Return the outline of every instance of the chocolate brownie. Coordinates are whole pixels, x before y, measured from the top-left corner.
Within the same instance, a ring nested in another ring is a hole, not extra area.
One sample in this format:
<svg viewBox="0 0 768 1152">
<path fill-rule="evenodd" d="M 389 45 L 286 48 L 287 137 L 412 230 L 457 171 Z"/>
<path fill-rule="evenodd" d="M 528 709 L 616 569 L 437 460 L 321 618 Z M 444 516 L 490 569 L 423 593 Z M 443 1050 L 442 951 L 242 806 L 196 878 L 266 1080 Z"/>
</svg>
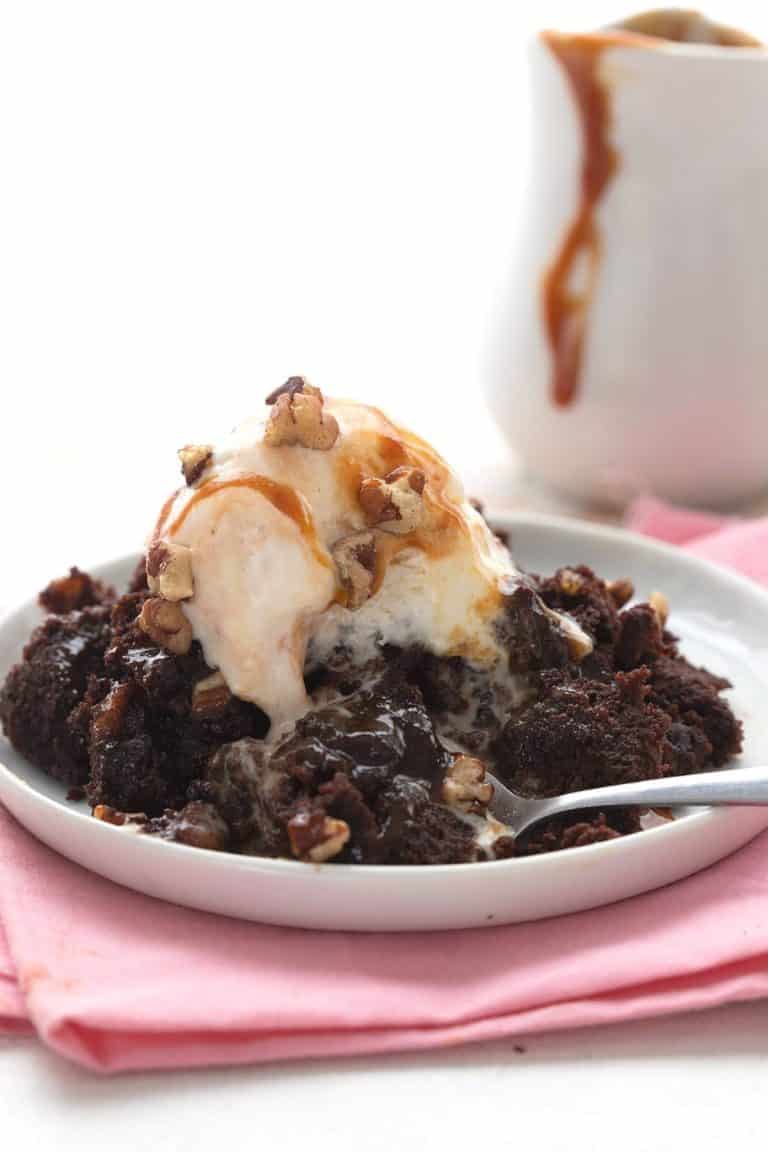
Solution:
<svg viewBox="0 0 768 1152">
<path fill-rule="evenodd" d="M 141 832 L 208 849 L 342 863 L 406 864 L 453 863 L 578 847 L 638 831 L 640 814 L 633 810 L 586 812 L 544 823 L 518 843 L 486 819 L 490 793 L 485 767 L 521 793 L 533 796 L 701 770 L 728 762 L 741 748 L 742 728 L 723 695 L 727 681 L 686 661 L 658 603 L 628 605 L 634 593 L 630 581 L 604 582 L 586 566 L 561 567 L 552 577 L 527 577 L 509 593 L 497 633 L 509 656 L 504 666 L 490 674 L 459 656 L 441 658 L 420 648 L 385 647 L 362 666 L 342 644 L 319 664 L 310 653 L 305 676 L 313 707 L 274 742 L 267 740 L 269 719 L 259 708 L 233 696 L 194 640 L 179 654 L 162 647 L 138 623 L 149 594 L 143 563 L 122 597 L 76 568 L 46 588 L 40 603 L 53 613 L 37 628 L 0 692 L 0 718 L 8 738 L 28 759 L 88 798 L 100 819 L 140 824 Z M 554 613 L 565 613 L 578 623 L 594 645 L 591 653 L 574 655 Z"/>
<path fill-rule="evenodd" d="M 220 749 L 190 793 L 210 803 L 223 815 L 240 850 L 271 855 L 291 855 L 293 838 L 294 854 L 311 857 L 311 849 L 322 843 L 323 819 L 343 821 L 350 828 L 350 839 L 335 859 L 355 863 L 415 863 L 456 862 L 472 859 L 476 854 L 472 827 L 441 803 L 441 785 L 452 757 L 441 745 L 418 689 L 389 676 L 370 688 L 313 711 L 297 722 L 294 731 L 272 749 L 257 740 L 243 740 Z M 313 838 L 302 837 L 301 833 L 308 830 Z"/>
<path fill-rule="evenodd" d="M 67 576 L 51 581 L 39 595 L 40 606 L 48 612 L 61 614 L 81 609 L 85 607 L 110 602 L 116 598 L 114 589 L 77 568 L 72 566 Z"/>
<path fill-rule="evenodd" d="M 51 615 L 34 631 L 23 652 L 22 661 L 12 668 L 0 692 L 0 719 L 8 739 L 31 762 L 67 784 L 75 785 L 87 782 L 89 766 L 88 733 L 81 707 L 90 679 L 103 673 L 104 653 L 110 638 L 109 607 L 94 606 L 60 616 Z"/>
<path fill-rule="evenodd" d="M 546 796 L 606 785 L 660 777 L 665 774 L 665 736 L 670 724 L 669 716 L 649 700 L 648 672 L 644 667 L 628 673 L 618 672 L 610 684 L 551 673 L 542 676 L 540 697 L 507 721 L 496 749 L 495 772 L 515 791 L 527 796 Z"/>
<path fill-rule="evenodd" d="M 270 724 L 260 709 L 224 691 L 200 691 L 213 676 L 196 642 L 187 654 L 176 655 L 155 645 L 137 626 L 137 619 L 145 593 L 128 593 L 116 603 L 111 614 L 112 641 L 104 654 L 104 679 L 92 683 L 85 702 L 90 709 L 90 777 L 87 794 L 92 804 L 106 804 L 128 811 L 141 811 L 153 816 L 182 804 L 190 782 L 201 773 L 213 753 L 220 745 L 249 736 L 264 737 Z"/>
</svg>

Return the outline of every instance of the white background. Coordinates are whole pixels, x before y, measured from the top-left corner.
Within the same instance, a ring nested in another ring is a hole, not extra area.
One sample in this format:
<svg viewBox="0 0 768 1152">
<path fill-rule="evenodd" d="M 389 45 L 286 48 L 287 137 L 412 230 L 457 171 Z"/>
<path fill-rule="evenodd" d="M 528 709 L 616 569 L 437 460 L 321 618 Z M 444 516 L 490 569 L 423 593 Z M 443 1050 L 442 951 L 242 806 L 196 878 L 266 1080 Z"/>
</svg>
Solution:
<svg viewBox="0 0 768 1152">
<path fill-rule="evenodd" d="M 5 535 L 0 606 L 38 587 L 64 566 L 136 548 L 176 475 L 175 448 L 233 425 L 289 374 L 305 373 L 327 391 L 379 402 L 432 439 L 465 470 L 471 489 L 499 504 L 521 500 L 514 467 L 483 409 L 484 365 L 497 317 L 494 305 L 512 256 L 528 146 L 525 41 L 540 26 L 583 28 L 621 15 L 613 4 L 426 0 L 275 0 L 271 3 L 5 0 L 0 6 L 0 382 L 3 402 L 0 504 Z M 142 1138 L 168 1149 L 207 1147 L 212 1129 L 220 1141 L 306 1149 L 422 1147 L 430 1141 L 458 1148 L 479 1137 L 505 1148 L 520 1142 L 547 1149 L 762 1148 L 768 1006 L 756 1004 L 667 1021 L 526 1041 L 523 1055 L 501 1043 L 430 1056 L 96 1082 L 25 1042 L 0 1044 L 3 1148 L 132 1146 Z M 768 10 L 757 4 L 730 3 L 714 14 L 768 37 Z"/>
</svg>

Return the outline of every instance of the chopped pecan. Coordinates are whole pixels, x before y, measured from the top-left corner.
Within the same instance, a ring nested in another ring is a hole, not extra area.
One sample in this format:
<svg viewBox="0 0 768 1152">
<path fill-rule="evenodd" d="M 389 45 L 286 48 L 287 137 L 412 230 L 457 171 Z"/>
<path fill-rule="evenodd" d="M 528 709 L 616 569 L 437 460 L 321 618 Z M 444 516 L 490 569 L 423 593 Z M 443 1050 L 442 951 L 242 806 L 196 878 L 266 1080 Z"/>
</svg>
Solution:
<svg viewBox="0 0 768 1152">
<path fill-rule="evenodd" d="M 442 797 L 445 804 L 463 811 L 480 813 L 485 811 L 493 796 L 493 783 L 487 780 L 485 766 L 481 760 L 465 755 L 459 755 L 453 762 L 444 779 L 442 789 Z"/>
<path fill-rule="evenodd" d="M 209 445 L 186 445 L 178 450 L 178 456 L 181 463 L 182 471 L 186 484 L 191 487 L 196 483 L 211 462 L 213 454 L 213 448 Z"/>
<path fill-rule="evenodd" d="M 423 493 L 426 483 L 426 475 L 421 469 L 405 466 L 400 466 L 385 476 L 385 482 L 393 485 L 401 482 L 419 495 Z"/>
<path fill-rule="evenodd" d="M 411 532 L 423 525 L 425 516 L 423 497 L 426 480 L 424 472 L 417 468 L 399 467 L 382 479 L 373 477 L 363 479 L 359 492 L 359 502 L 368 524 L 379 526 L 384 530 L 399 534 Z"/>
<path fill-rule="evenodd" d="M 191 549 L 183 545 L 163 541 L 159 541 L 151 546 L 147 554 L 146 568 L 148 588 L 168 601 L 177 601 L 190 598 L 194 593 L 191 559 Z"/>
<path fill-rule="evenodd" d="M 607 825 L 604 814 L 601 814 L 594 822 L 579 822 L 564 829 L 562 834 L 560 847 L 564 849 L 568 848 L 584 846 L 620 837 L 621 833 Z"/>
<path fill-rule="evenodd" d="M 567 596 L 573 597 L 578 595 L 582 590 L 584 583 L 583 577 L 577 572 L 569 568 L 563 568 L 557 573 L 558 582 L 563 593 Z"/>
<path fill-rule="evenodd" d="M 223 851 L 227 849 L 230 837 L 229 828 L 214 806 L 205 802 L 191 801 L 168 821 L 167 837 L 188 846 L 215 851 Z"/>
<path fill-rule="evenodd" d="M 657 591 L 652 593 L 649 599 L 649 603 L 657 618 L 662 629 L 666 626 L 669 614 L 669 604 L 667 598 L 663 593 Z"/>
<path fill-rule="evenodd" d="M 129 704 L 134 694 L 134 689 L 132 684 L 128 682 L 114 685 L 102 702 L 93 708 L 91 723 L 91 735 L 93 739 L 100 742 L 110 740 L 117 740 L 123 728 Z"/>
<path fill-rule="evenodd" d="M 196 683 L 193 690 L 191 707 L 193 715 L 201 719 L 213 717 L 222 713 L 231 699 L 231 693 L 221 672 L 216 670 L 211 675 Z"/>
<path fill-rule="evenodd" d="M 568 613 L 558 612 L 548 607 L 544 602 L 540 600 L 540 607 L 566 642 L 570 658 L 575 662 L 579 663 L 594 650 L 594 644 L 590 637 Z"/>
<path fill-rule="evenodd" d="M 98 804 L 92 810 L 92 816 L 100 821 L 113 824 L 117 826 L 123 826 L 127 824 L 136 826 L 140 826 L 147 823 L 147 817 L 145 813 L 141 812 L 125 812 L 114 808 L 108 805 Z"/>
<path fill-rule="evenodd" d="M 309 851 L 309 859 L 316 863 L 324 862 L 338 855 L 350 839 L 350 829 L 345 821 L 326 817 L 323 827 L 323 840 Z"/>
<path fill-rule="evenodd" d="M 629 579 L 624 578 L 607 582 L 606 589 L 616 609 L 621 609 L 631 600 L 634 595 L 635 590 L 633 582 Z"/>
<path fill-rule="evenodd" d="M 115 809 L 107 805 L 100 804 L 93 808 L 92 814 L 97 820 L 119 826 L 126 824 L 126 814 Z"/>
<path fill-rule="evenodd" d="M 292 397 L 296 393 L 311 387 L 303 376 L 291 376 L 281 385 L 276 388 L 266 397 L 265 402 L 268 406 L 274 405 L 280 396 L 285 395 Z"/>
<path fill-rule="evenodd" d="M 325 411 L 322 393 L 303 378 L 292 378 L 267 398 L 267 403 L 271 403 L 272 408 L 264 435 L 264 443 L 274 447 L 299 445 L 316 450 L 328 450 L 334 446 L 339 434 L 338 422 L 332 414 Z"/>
<path fill-rule="evenodd" d="M 346 822 L 326 816 L 322 811 L 314 812 L 303 811 L 298 813 L 288 821 L 288 831 L 291 848 L 295 856 L 317 863 L 324 862 L 339 854 L 350 837 L 350 828 Z"/>
<path fill-rule="evenodd" d="M 50 613 L 62 614 L 81 609 L 86 606 L 98 604 L 114 598 L 114 589 L 93 578 L 76 567 L 71 567 L 67 576 L 52 580 L 39 595 L 40 606 Z"/>
<path fill-rule="evenodd" d="M 570 658 L 575 662 L 579 663 L 594 651 L 594 643 L 588 634 L 570 617 L 566 615 L 559 615 L 559 628 L 566 641 Z"/>
<path fill-rule="evenodd" d="M 371 595 L 375 576 L 376 553 L 375 534 L 371 532 L 360 532 L 337 542 L 332 551 L 340 582 L 346 593 L 346 607 L 353 611 L 359 609 Z"/>
<path fill-rule="evenodd" d="M 181 607 L 178 603 L 156 598 L 150 598 L 145 601 L 138 619 L 138 626 L 157 644 L 175 655 L 184 655 L 189 651 L 193 639 L 191 626 Z"/>
</svg>

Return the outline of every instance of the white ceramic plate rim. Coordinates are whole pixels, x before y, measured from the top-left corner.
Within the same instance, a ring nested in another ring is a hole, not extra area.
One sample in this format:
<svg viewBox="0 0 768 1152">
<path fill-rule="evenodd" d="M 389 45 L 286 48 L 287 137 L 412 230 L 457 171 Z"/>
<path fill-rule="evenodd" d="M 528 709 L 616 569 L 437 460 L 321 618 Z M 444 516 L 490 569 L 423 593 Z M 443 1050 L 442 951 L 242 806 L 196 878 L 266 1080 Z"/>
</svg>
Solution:
<svg viewBox="0 0 768 1152">
<path fill-rule="evenodd" d="M 325 872 L 339 878 L 369 881 L 396 873 L 403 881 L 425 875 L 451 877 L 471 871 L 473 876 L 491 869 L 496 876 L 503 869 L 510 872 L 510 877 L 544 873 L 545 869 L 559 866 L 566 852 L 570 858 L 576 851 L 580 860 L 604 858 L 606 863 L 618 864 L 629 843 L 641 836 L 646 849 L 661 852 L 674 849 L 676 842 L 691 831 L 691 822 L 709 823 L 711 835 L 716 836 L 719 826 L 727 821 L 730 810 L 706 808 L 664 825 L 649 828 L 638 834 L 553 853 L 493 861 L 435 865 L 401 865 L 311 864 L 279 858 L 247 856 L 192 847 L 145 836 L 132 836 L 132 842 L 141 846 L 137 851 L 160 854 L 160 858 L 170 863 L 168 853 L 207 859 L 212 869 L 225 868 L 262 875 L 277 874 L 303 875 L 309 872 Z M 674 547 L 619 528 L 559 517 L 497 512 L 488 517 L 498 527 L 514 533 L 516 527 L 542 528 L 588 538 L 627 543 L 649 555 L 666 557 L 694 572 L 706 571 L 715 574 L 720 582 L 729 584 L 742 595 L 757 599 L 768 615 L 768 591 L 741 575 Z M 66 802 L 46 796 L 20 778 L 13 770 L 0 761 L 0 772 L 5 778 L 6 786 L 26 796 L 41 808 L 56 811 L 57 818 L 70 821 L 73 829 L 87 822 L 91 835 L 127 837 L 124 829 L 96 821 L 89 814 L 67 806 Z M 132 554 L 94 565 L 93 570 L 120 565 L 129 570 L 139 557 Z"/>
</svg>

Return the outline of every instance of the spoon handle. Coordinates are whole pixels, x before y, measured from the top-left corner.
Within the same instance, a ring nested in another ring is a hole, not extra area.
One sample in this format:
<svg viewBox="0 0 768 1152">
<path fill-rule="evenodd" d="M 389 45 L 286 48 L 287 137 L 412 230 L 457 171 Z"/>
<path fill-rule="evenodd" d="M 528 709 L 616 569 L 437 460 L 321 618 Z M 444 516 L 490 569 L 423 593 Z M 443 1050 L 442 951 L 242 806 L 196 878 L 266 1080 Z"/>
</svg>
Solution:
<svg viewBox="0 0 768 1152">
<path fill-rule="evenodd" d="M 719 805 L 756 806 L 768 804 L 768 767 L 748 767 L 659 779 L 585 790 L 555 797 L 543 804 L 537 815 L 537 819 L 579 809 L 624 806 Z"/>
</svg>

